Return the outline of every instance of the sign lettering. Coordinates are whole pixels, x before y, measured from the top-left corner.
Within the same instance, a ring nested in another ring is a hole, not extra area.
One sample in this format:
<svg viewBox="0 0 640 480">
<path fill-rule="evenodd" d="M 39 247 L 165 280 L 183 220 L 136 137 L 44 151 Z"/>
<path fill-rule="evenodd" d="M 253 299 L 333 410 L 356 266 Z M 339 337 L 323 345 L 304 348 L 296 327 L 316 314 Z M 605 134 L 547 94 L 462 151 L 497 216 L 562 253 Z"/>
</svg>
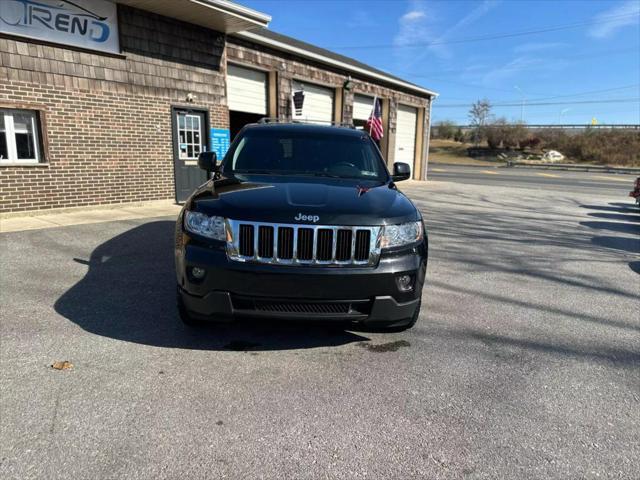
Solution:
<svg viewBox="0 0 640 480">
<path fill-rule="evenodd" d="M 108 0 L 0 0 L 0 32 L 15 35 L 68 45 L 113 53 L 120 53 L 118 37 L 118 30 L 116 5 Z"/>
</svg>

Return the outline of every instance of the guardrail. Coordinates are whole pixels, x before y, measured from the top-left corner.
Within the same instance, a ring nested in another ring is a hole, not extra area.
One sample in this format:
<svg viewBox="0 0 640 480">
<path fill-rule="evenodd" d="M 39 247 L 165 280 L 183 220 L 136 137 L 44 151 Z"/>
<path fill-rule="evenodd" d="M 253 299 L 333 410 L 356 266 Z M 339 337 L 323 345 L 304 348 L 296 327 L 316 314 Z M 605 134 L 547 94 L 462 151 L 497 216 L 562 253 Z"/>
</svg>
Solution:
<svg viewBox="0 0 640 480">
<path fill-rule="evenodd" d="M 512 167 L 527 168 L 537 168 L 555 170 L 586 171 L 595 171 L 605 173 L 610 173 L 631 174 L 640 175 L 640 168 L 628 167 L 615 167 L 596 165 L 581 164 L 533 163 L 511 161 L 507 161 L 505 167 L 508 168 Z"/>
</svg>

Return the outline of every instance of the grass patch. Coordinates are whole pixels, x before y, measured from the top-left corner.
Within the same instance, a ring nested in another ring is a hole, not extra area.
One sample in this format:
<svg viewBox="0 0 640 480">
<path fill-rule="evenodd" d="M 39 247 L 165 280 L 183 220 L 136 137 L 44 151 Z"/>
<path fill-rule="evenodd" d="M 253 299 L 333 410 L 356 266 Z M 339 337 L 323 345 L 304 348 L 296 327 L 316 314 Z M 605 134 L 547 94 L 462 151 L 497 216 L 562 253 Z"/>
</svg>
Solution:
<svg viewBox="0 0 640 480">
<path fill-rule="evenodd" d="M 505 163 L 491 158 L 474 159 L 468 156 L 467 152 L 467 148 L 472 147 L 472 144 L 456 142 L 452 140 L 438 139 L 432 139 L 430 143 L 429 154 L 429 162 L 432 163 L 458 164 L 463 165 L 479 165 L 483 166 L 501 164 Z"/>
</svg>

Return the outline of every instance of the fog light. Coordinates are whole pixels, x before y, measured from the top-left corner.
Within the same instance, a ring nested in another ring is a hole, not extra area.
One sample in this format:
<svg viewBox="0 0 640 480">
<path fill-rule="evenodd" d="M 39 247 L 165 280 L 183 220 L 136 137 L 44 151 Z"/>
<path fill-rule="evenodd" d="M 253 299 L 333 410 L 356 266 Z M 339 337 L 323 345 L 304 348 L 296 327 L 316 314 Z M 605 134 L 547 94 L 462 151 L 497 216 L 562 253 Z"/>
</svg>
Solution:
<svg viewBox="0 0 640 480">
<path fill-rule="evenodd" d="M 191 269 L 191 273 L 194 279 L 199 279 L 197 280 L 204 278 L 206 272 L 204 268 L 194 267 Z"/>
<path fill-rule="evenodd" d="M 413 288 L 413 284 L 412 277 L 409 275 L 401 275 L 396 278 L 398 289 L 403 292 L 407 292 L 412 290 Z"/>
</svg>

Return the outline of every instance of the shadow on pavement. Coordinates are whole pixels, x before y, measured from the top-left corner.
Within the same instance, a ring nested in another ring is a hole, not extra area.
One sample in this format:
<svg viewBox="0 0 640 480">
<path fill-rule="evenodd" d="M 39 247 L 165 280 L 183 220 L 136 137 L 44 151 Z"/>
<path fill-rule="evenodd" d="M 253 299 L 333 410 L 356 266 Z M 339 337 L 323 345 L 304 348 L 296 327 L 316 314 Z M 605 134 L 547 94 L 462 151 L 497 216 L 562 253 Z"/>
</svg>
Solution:
<svg viewBox="0 0 640 480">
<path fill-rule="evenodd" d="M 594 360 L 601 362 L 611 362 L 622 367 L 630 367 L 634 368 L 640 364 L 640 353 L 625 349 L 606 346 L 595 348 L 591 345 L 587 347 L 557 343 L 558 344 L 527 339 L 513 338 L 506 335 L 488 333 L 469 329 L 447 332 L 440 335 L 463 340 L 473 340 L 481 342 L 489 348 L 495 357 L 508 361 L 513 364 L 517 363 L 523 351 L 531 351 L 583 360 L 583 359 Z"/>
<path fill-rule="evenodd" d="M 638 213 L 638 209 L 631 204 L 615 203 L 609 203 L 610 206 L 600 205 L 580 205 L 580 207 L 587 209 L 594 210 L 631 214 Z"/>
<path fill-rule="evenodd" d="M 600 210 L 613 213 L 589 212 L 588 215 L 594 217 L 619 221 L 586 221 L 580 222 L 580 225 L 598 230 L 606 230 L 617 233 L 630 234 L 632 237 L 610 236 L 595 236 L 591 238 L 591 242 L 597 246 L 630 253 L 640 253 L 640 216 L 638 216 L 638 210 L 632 203 L 614 202 L 610 202 L 609 206 L 601 205 L 581 205 L 581 207 L 596 210 Z"/>
<path fill-rule="evenodd" d="M 589 212 L 588 215 L 597 218 L 612 220 L 624 221 L 631 222 L 640 222 L 640 215 L 636 214 L 637 215 L 614 213 Z"/>
<path fill-rule="evenodd" d="M 591 239 L 592 243 L 597 246 L 632 253 L 640 253 L 640 238 L 617 237 L 611 236 L 596 236 Z"/>
<path fill-rule="evenodd" d="M 631 261 L 633 262 L 629 262 L 629 266 L 633 272 L 640 274 L 640 261 Z"/>
<path fill-rule="evenodd" d="M 626 208 L 630 208 L 635 209 L 636 213 L 640 213 L 640 211 L 638 208 L 636 203 L 632 202 L 609 202 L 609 205 Z"/>
<path fill-rule="evenodd" d="M 596 221 L 584 221 L 579 224 L 587 227 L 600 230 L 607 230 L 615 232 L 633 234 L 640 235 L 640 225 L 631 224 L 627 223 L 616 222 Z"/>
<path fill-rule="evenodd" d="M 55 310 L 88 332 L 124 341 L 164 347 L 211 350 L 254 351 L 298 349 L 340 345 L 370 340 L 363 336 L 349 332 L 335 326 L 264 322 L 242 322 L 226 325 L 212 325 L 194 329 L 184 326 L 179 319 L 175 304 L 175 279 L 173 253 L 174 221 L 155 221 L 139 226 L 110 239 L 96 248 L 89 259 L 73 259 L 77 262 L 88 265 L 89 270 L 84 278 L 61 296 L 55 303 Z"/>
<path fill-rule="evenodd" d="M 480 290 L 457 285 L 453 285 L 434 280 L 429 284 L 442 290 L 470 296 L 481 297 L 491 301 L 497 304 L 507 304 L 522 309 L 527 309 L 533 311 L 542 311 L 554 317 L 564 317 L 585 322 L 637 332 L 640 332 L 640 325 L 634 323 L 615 320 L 602 316 L 592 314 L 580 313 L 570 310 L 549 305 L 548 302 L 542 301 L 539 304 L 529 300 L 523 300 L 498 293 L 491 293 Z"/>
</svg>

